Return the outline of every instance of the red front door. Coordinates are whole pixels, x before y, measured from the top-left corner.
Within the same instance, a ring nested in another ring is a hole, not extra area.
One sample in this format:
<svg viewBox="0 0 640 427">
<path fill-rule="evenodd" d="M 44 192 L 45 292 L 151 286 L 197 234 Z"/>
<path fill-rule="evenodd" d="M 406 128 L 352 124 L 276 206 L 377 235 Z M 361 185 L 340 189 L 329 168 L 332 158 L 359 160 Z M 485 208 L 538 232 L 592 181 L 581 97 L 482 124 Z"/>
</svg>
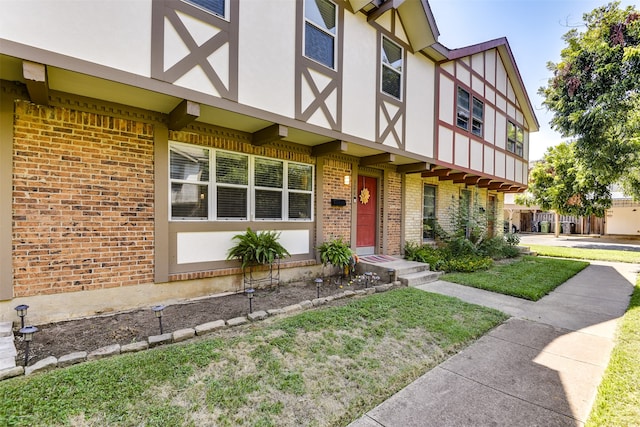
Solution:
<svg viewBox="0 0 640 427">
<path fill-rule="evenodd" d="M 377 179 L 363 176 L 358 176 L 357 189 L 357 228 L 356 245 L 358 249 L 358 253 L 365 254 L 371 254 L 375 253 L 376 234 L 377 192 Z"/>
</svg>

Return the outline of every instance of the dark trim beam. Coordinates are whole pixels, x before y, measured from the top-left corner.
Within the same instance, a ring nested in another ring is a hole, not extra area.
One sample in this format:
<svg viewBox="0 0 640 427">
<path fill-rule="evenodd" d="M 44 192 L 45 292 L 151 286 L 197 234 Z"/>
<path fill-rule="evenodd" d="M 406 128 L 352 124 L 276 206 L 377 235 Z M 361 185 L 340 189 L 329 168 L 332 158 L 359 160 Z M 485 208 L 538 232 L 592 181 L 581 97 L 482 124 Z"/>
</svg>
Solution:
<svg viewBox="0 0 640 427">
<path fill-rule="evenodd" d="M 450 169 L 437 169 L 428 171 L 422 173 L 422 177 L 439 177 L 437 178 L 449 176 L 448 175 L 453 171 Z"/>
<path fill-rule="evenodd" d="M 359 165 L 362 166 L 367 166 L 381 164 L 391 163 L 395 161 L 395 155 L 390 153 L 380 153 L 382 154 L 373 155 L 360 158 Z"/>
<path fill-rule="evenodd" d="M 335 140 L 330 142 L 329 142 L 312 147 L 312 156 L 318 157 L 323 156 L 334 153 L 343 153 L 347 151 L 347 142 L 339 140 Z"/>
<path fill-rule="evenodd" d="M 480 188 L 488 188 L 492 180 L 489 178 L 482 178 L 475 184 Z"/>
<path fill-rule="evenodd" d="M 491 182 L 488 186 L 489 190 L 498 190 L 505 184 L 502 182 Z"/>
<path fill-rule="evenodd" d="M 261 146 L 270 143 L 279 141 L 288 136 L 288 127 L 277 123 L 262 129 L 252 134 L 252 144 L 256 146 Z"/>
<path fill-rule="evenodd" d="M 168 129 L 176 131 L 181 130 L 195 120 L 200 116 L 200 104 L 185 99 L 169 113 Z"/>
<path fill-rule="evenodd" d="M 463 183 L 465 178 L 467 174 L 463 172 L 458 172 L 460 173 L 449 173 L 448 175 L 439 177 L 440 182 L 441 181 L 448 180 L 453 180 L 455 184 L 456 183 Z"/>
<path fill-rule="evenodd" d="M 29 95 L 32 102 L 41 105 L 49 105 L 49 90 L 46 66 L 45 65 L 28 61 L 23 61 L 23 74 Z"/>
<path fill-rule="evenodd" d="M 472 177 L 467 177 L 464 179 L 464 183 L 467 185 L 476 185 L 482 178 L 478 176 L 470 176 Z"/>
<path fill-rule="evenodd" d="M 430 169 L 431 165 L 427 162 L 419 162 L 415 163 L 400 165 L 396 168 L 397 172 L 406 174 L 413 173 L 424 173 Z"/>
</svg>

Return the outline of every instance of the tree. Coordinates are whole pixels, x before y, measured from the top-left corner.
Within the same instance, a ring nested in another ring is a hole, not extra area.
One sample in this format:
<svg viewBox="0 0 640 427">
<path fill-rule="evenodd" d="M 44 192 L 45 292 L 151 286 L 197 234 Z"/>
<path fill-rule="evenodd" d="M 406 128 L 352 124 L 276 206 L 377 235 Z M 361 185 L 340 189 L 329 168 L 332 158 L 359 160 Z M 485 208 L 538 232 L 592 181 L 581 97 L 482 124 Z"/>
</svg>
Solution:
<svg viewBox="0 0 640 427">
<path fill-rule="evenodd" d="M 619 8 L 619 1 L 597 8 L 583 16 L 586 28 L 582 33 L 573 28 L 563 36 L 566 46 L 561 53 L 561 61 L 557 64 L 549 63 L 547 68 L 554 73 L 546 87 L 540 88 L 539 93 L 545 97 L 544 105 L 554 114 L 551 123 L 553 128 L 561 132 L 564 137 L 575 137 L 577 159 L 587 167 L 596 171 L 603 183 L 609 184 L 620 182 L 628 193 L 640 200 L 640 13 L 631 6 L 623 10 Z"/>
<path fill-rule="evenodd" d="M 539 205 L 543 210 L 556 212 L 556 223 L 555 232 L 557 237 L 559 232 L 558 227 L 559 215 L 590 216 L 588 215 L 604 216 L 605 212 L 611 205 L 611 194 L 609 185 L 603 181 L 594 169 L 588 167 L 577 159 L 577 142 L 565 142 L 549 148 L 541 161 L 536 163 L 530 174 L 528 193 L 516 197 L 516 203 L 527 205 Z"/>
</svg>

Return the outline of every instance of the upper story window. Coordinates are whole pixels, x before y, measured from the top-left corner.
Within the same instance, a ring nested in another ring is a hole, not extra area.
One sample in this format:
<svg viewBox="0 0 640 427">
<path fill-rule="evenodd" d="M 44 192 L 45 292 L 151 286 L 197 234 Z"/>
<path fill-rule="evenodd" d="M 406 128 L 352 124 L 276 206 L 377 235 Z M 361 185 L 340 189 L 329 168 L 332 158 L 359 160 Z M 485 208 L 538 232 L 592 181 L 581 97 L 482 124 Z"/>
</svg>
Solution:
<svg viewBox="0 0 640 427">
<path fill-rule="evenodd" d="M 285 220 L 312 220 L 313 183 L 313 166 L 311 165 L 249 155 L 171 142 L 170 150 L 171 219 L 176 220 Z"/>
<path fill-rule="evenodd" d="M 382 92 L 401 100 L 402 86 L 403 48 L 383 36 L 382 41 L 381 64 L 381 88 Z"/>
<path fill-rule="evenodd" d="M 507 150 L 519 156 L 523 156 L 524 137 L 524 133 L 523 128 L 517 125 L 510 121 L 508 121 L 507 126 Z"/>
<path fill-rule="evenodd" d="M 304 33 L 304 55 L 309 58 L 322 64 L 330 68 L 335 69 L 335 59 L 337 24 L 337 6 L 332 2 L 328 0 L 305 0 L 304 5 L 305 26 Z"/>
<path fill-rule="evenodd" d="M 458 86 L 457 97 L 457 126 L 465 130 L 470 131 L 475 135 L 482 137 L 483 131 L 484 103 L 477 98 L 470 95 L 468 91 Z M 469 122 L 471 118 L 471 128 L 469 128 Z"/>
<path fill-rule="evenodd" d="M 188 2 L 198 6 L 203 9 L 216 15 L 223 18 L 227 18 L 226 17 L 227 4 L 228 0 L 185 0 Z"/>
</svg>

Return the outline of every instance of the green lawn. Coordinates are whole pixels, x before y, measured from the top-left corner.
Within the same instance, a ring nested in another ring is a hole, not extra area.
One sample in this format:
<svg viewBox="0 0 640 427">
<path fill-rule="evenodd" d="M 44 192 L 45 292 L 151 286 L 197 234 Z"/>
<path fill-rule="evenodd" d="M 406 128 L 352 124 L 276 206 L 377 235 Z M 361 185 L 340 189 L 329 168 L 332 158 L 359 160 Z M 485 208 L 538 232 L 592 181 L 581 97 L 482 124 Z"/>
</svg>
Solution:
<svg viewBox="0 0 640 427">
<path fill-rule="evenodd" d="M 618 327 L 616 345 L 612 353 L 611 358 L 603 379 L 598 389 L 598 394 L 586 427 L 607 426 L 635 426 L 640 425 L 640 276 L 639 276 L 627 311 Z"/>
<path fill-rule="evenodd" d="M 307 311 L 291 317 L 277 318 L 225 330 L 209 338 L 83 364 L 42 374 L 11 379 L 0 383 L 0 426 L 100 425 L 192 426 L 207 425 L 279 426 L 283 425 L 340 426 L 347 424 L 506 319 L 505 315 L 497 311 L 465 303 L 459 300 L 410 288 L 405 288 L 353 300 L 344 306 Z"/>
<path fill-rule="evenodd" d="M 640 263 L 640 252 L 634 251 L 609 250 L 601 249 L 591 249 L 549 246 L 537 245 L 526 245 L 533 251 L 542 256 L 581 259 L 591 260 L 610 261 L 633 263 Z"/>
<path fill-rule="evenodd" d="M 504 265 L 495 265 L 488 270 L 471 273 L 452 273 L 441 276 L 443 280 L 504 294 L 535 301 L 546 295 L 558 286 L 579 272 L 587 266 L 587 262 L 525 256 L 512 263 Z"/>
</svg>

